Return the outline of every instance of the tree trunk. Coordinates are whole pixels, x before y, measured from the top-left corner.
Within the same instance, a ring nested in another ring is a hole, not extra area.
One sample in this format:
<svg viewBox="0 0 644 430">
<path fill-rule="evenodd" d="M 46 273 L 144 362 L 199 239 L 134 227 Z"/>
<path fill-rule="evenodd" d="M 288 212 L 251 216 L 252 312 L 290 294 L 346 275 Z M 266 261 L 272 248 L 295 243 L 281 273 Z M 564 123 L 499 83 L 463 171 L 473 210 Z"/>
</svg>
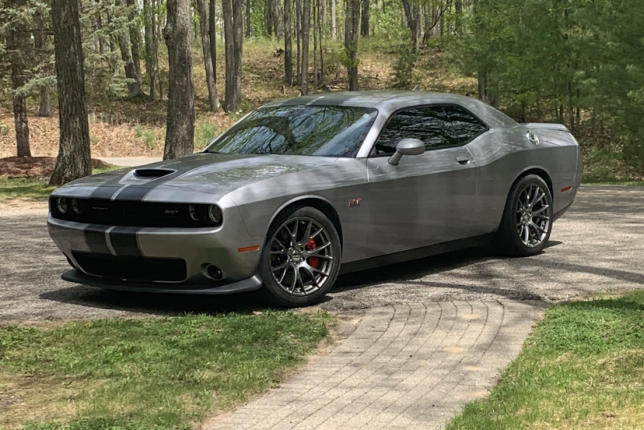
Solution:
<svg viewBox="0 0 644 430">
<path fill-rule="evenodd" d="M 225 100 L 225 110 L 228 112 L 233 112 L 237 110 L 241 103 L 241 69 L 243 42 L 243 0 L 222 0 L 222 9 L 224 17 L 226 71 Z"/>
<path fill-rule="evenodd" d="M 359 91 L 358 74 L 358 62 L 357 58 L 358 42 L 358 35 L 360 20 L 360 0 L 347 0 L 346 4 L 345 23 L 345 48 L 349 63 L 348 62 L 347 67 L 349 78 L 349 91 Z"/>
<path fill-rule="evenodd" d="M 291 36 L 292 32 L 291 19 L 291 0 L 284 0 L 284 53 L 285 75 L 285 81 L 292 85 L 293 81 L 293 72 L 292 49 L 292 43 Z"/>
<path fill-rule="evenodd" d="M 337 22 L 336 5 L 336 1 L 338 0 L 331 0 L 331 37 L 334 42 L 337 38 Z"/>
<path fill-rule="evenodd" d="M 264 14 L 266 33 L 269 38 L 273 35 L 273 6 L 274 0 L 267 0 L 265 4 Z"/>
<path fill-rule="evenodd" d="M 128 97 L 136 97 L 142 95 L 140 75 L 137 71 L 131 52 L 131 42 L 130 33 L 129 29 L 120 31 L 118 35 L 118 41 L 122 60 L 124 64 L 125 73 L 127 79 L 132 80 L 128 84 Z M 118 5 L 122 5 L 122 0 L 116 0 Z"/>
<path fill-rule="evenodd" d="M 209 23 L 208 8 L 206 4 L 206 0 L 197 0 L 199 12 L 200 31 L 206 76 L 210 108 L 212 112 L 217 112 L 219 109 L 219 103 L 211 56 L 209 33 Z"/>
<path fill-rule="evenodd" d="M 7 36 L 7 47 L 11 68 L 11 76 L 12 88 L 14 92 L 13 97 L 13 107 L 16 139 L 17 153 L 18 157 L 31 157 L 29 137 L 29 132 L 26 101 L 26 95 L 17 91 L 28 82 L 24 71 L 26 67 L 25 60 L 27 54 L 25 51 L 29 42 L 29 34 L 26 27 L 23 23 L 19 22 L 10 27 Z M 13 0 L 8 2 L 7 6 L 16 11 L 23 9 L 27 6 L 25 0 Z"/>
<path fill-rule="evenodd" d="M 153 101 L 156 97 L 156 85 L 158 69 L 158 43 L 156 29 L 156 15 L 155 6 L 156 0 L 144 0 L 145 34 L 146 69 L 148 77 L 150 89 L 149 97 Z"/>
<path fill-rule="evenodd" d="M 463 1 L 461 0 L 455 0 L 455 4 L 456 18 L 455 24 L 456 32 L 459 34 L 462 26 L 463 4 Z"/>
<path fill-rule="evenodd" d="M 318 36 L 317 27 L 319 23 L 319 13 L 317 5 L 319 3 L 317 0 L 313 0 L 314 2 L 312 7 L 313 29 L 313 71 L 314 79 L 313 77 L 314 90 L 318 88 L 318 59 L 317 54 L 318 40 Z"/>
<path fill-rule="evenodd" d="M 48 85 L 44 85 L 40 87 L 40 103 L 39 110 L 37 115 L 40 117 L 51 117 L 52 115 L 51 106 L 50 89 Z M 36 47 L 44 53 L 49 51 L 48 42 L 48 37 L 44 28 L 44 24 L 41 24 L 38 33 L 34 35 L 35 43 Z"/>
<path fill-rule="evenodd" d="M 55 45 L 55 66 L 57 78 L 59 109 L 60 145 L 55 168 L 49 183 L 57 186 L 90 174 L 92 170 L 90 148 L 89 127 L 85 99 L 84 63 L 79 12 L 79 2 L 67 0 L 51 0 L 51 8 Z"/>
<path fill-rule="evenodd" d="M 217 81 L 216 52 L 216 34 L 215 13 L 216 9 L 215 0 L 209 0 L 209 42 L 211 62 L 212 63 L 213 77 L 216 85 Z"/>
<path fill-rule="evenodd" d="M 99 0 L 95 0 L 98 9 L 96 14 L 97 24 L 97 28 L 99 31 L 99 37 L 98 35 L 99 43 L 99 51 L 102 56 L 107 52 L 104 36 L 101 31 L 103 28 L 102 14 L 101 1 Z"/>
<path fill-rule="evenodd" d="M 361 26 L 360 35 L 365 38 L 369 37 L 370 12 L 369 5 L 370 7 L 369 0 L 362 0 L 362 5 Z"/>
<path fill-rule="evenodd" d="M 278 0 L 273 1 L 273 13 L 272 11 L 274 33 L 277 40 L 282 36 L 283 31 L 282 28 L 283 15 L 282 17 L 283 12 L 281 8 Z"/>
<path fill-rule="evenodd" d="M 324 62 L 323 53 L 322 40 L 323 36 L 322 29 L 322 22 L 319 18 L 317 23 L 318 33 L 318 38 L 320 58 L 320 84 L 323 85 L 324 83 Z M 325 4 L 325 0 L 317 0 L 318 5 L 318 9 L 321 10 L 321 6 Z"/>
<path fill-rule="evenodd" d="M 298 84 L 301 84 L 301 37 L 302 33 L 301 28 L 301 20 L 302 16 L 301 9 L 301 0 L 295 0 L 295 22 L 296 44 L 296 79 Z"/>
<path fill-rule="evenodd" d="M 302 70 L 301 91 L 302 95 L 307 95 L 309 90 L 308 79 L 309 55 L 309 47 L 310 25 L 311 18 L 310 11 L 310 4 L 311 0 L 303 0 L 302 15 Z"/>
<path fill-rule="evenodd" d="M 130 37 L 132 58 L 139 81 L 140 82 L 142 81 L 142 77 L 140 61 L 140 33 L 136 25 L 131 22 L 129 26 Z M 130 21 L 133 21 L 139 13 L 138 7 L 138 3 L 134 0 L 127 0 L 127 5 L 129 9 L 129 13 L 128 14 Z"/>
<path fill-rule="evenodd" d="M 191 0 L 167 0 L 167 22 L 164 32 L 164 37 L 168 50 L 168 57 L 169 67 L 168 80 L 169 84 L 166 135 L 163 159 L 172 159 L 190 154 L 194 151 L 194 97 L 192 51 Z"/>
<path fill-rule="evenodd" d="M 251 36 L 251 0 L 246 0 L 245 16 L 246 18 L 246 38 L 250 38 Z"/>
<path fill-rule="evenodd" d="M 51 104 L 50 89 L 48 85 L 40 86 L 40 105 L 39 110 L 37 115 L 40 117 L 52 117 Z"/>
</svg>

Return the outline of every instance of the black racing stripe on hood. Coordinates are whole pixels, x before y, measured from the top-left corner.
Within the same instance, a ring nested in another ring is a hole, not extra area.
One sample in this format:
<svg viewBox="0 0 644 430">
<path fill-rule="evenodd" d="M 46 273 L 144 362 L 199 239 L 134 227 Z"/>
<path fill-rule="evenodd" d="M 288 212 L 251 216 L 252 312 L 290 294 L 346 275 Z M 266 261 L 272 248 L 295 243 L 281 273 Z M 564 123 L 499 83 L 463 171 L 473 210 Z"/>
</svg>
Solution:
<svg viewBox="0 0 644 430">
<path fill-rule="evenodd" d="M 107 226 L 88 226 L 84 231 L 84 236 L 87 244 L 89 248 L 90 252 L 94 253 L 107 254 L 112 254 L 107 244 L 106 231 L 111 227 Z"/>
<path fill-rule="evenodd" d="M 138 244 L 136 233 L 142 229 L 139 227 L 117 227 L 110 231 L 110 242 L 117 256 L 134 256 L 139 257 L 143 256 Z"/>
<path fill-rule="evenodd" d="M 142 201 L 147 194 L 155 188 L 173 179 L 209 164 L 214 163 L 210 154 L 203 154 L 192 159 L 181 159 L 181 161 L 168 160 L 168 162 L 154 167 L 149 167 L 146 169 L 169 169 L 176 170 L 172 173 L 152 180 L 140 185 L 132 185 L 124 187 L 121 183 L 122 177 L 115 178 L 98 187 L 92 194 L 91 198 L 104 199 L 113 199 L 119 201 Z"/>
</svg>

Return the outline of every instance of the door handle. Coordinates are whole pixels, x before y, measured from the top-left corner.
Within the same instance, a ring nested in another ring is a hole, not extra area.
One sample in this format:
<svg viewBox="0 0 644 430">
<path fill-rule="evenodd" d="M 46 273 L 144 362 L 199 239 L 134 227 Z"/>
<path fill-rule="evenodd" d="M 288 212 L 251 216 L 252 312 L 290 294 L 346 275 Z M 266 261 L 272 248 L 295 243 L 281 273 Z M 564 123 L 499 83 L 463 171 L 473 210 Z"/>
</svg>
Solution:
<svg viewBox="0 0 644 430">
<path fill-rule="evenodd" d="M 464 156 L 457 156 L 456 159 L 458 163 L 462 165 L 466 165 L 470 163 L 471 161 L 472 160 L 468 157 Z"/>
</svg>

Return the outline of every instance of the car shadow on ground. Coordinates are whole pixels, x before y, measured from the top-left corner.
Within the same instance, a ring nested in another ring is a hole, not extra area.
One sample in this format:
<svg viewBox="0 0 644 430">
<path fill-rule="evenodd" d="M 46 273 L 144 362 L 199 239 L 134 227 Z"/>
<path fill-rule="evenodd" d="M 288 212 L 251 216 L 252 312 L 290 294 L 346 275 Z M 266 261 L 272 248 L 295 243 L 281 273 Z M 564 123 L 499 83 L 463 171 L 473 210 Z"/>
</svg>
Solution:
<svg viewBox="0 0 644 430">
<path fill-rule="evenodd" d="M 78 285 L 68 288 L 40 294 L 41 299 L 63 302 L 77 305 L 154 315 L 175 315 L 187 313 L 201 314 L 248 313 L 265 310 L 269 307 L 261 295 L 256 292 L 227 295 L 197 295 L 129 292 L 106 290 Z"/>
<path fill-rule="evenodd" d="M 425 280 L 421 282 L 420 279 L 430 275 L 457 269 L 478 263 L 508 257 L 501 257 L 490 246 L 480 248 L 474 248 L 438 255 L 361 272 L 352 273 L 339 277 L 331 292 L 343 292 L 368 287 L 387 286 L 387 284 L 396 283 L 415 284 L 421 286 L 466 290 L 475 293 L 493 294 L 511 299 L 515 299 L 519 297 L 523 300 L 543 300 L 540 296 L 533 294 L 526 296 L 525 292 L 518 296 L 516 291 L 487 286 L 483 287 L 474 287 L 470 285 L 444 284 Z M 551 248 L 563 243 L 559 241 L 550 241 L 545 248 Z"/>
<path fill-rule="evenodd" d="M 234 312 L 247 313 L 266 310 L 272 307 L 259 292 L 225 295 L 195 295 L 127 292 L 106 290 L 78 285 L 41 294 L 40 299 L 56 301 L 83 306 L 154 315 L 175 315 L 184 313 L 217 314 Z M 512 299 L 519 298 L 513 290 L 502 289 L 491 287 L 474 287 L 470 285 L 444 284 L 418 280 L 424 277 L 500 257 L 488 248 L 474 248 L 450 253 L 340 276 L 330 293 L 336 293 L 370 287 L 376 289 L 380 285 L 397 282 L 435 288 L 463 289 L 472 292 L 492 294 Z M 543 300 L 538 295 L 519 296 L 523 300 Z M 327 296 L 324 302 L 328 303 L 340 299 Z M 558 246 L 561 242 L 551 241 L 547 247 Z"/>
</svg>

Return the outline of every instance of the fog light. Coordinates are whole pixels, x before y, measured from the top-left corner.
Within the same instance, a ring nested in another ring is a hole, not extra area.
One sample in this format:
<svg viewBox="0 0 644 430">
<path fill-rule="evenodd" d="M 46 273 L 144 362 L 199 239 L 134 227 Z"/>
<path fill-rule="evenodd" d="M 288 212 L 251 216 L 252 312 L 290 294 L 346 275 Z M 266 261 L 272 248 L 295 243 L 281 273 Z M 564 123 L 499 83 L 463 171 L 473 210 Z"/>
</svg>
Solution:
<svg viewBox="0 0 644 430">
<path fill-rule="evenodd" d="M 222 280 L 223 276 L 223 272 L 217 267 L 213 265 L 209 265 L 207 268 L 207 273 L 210 278 L 216 281 Z"/>
</svg>

